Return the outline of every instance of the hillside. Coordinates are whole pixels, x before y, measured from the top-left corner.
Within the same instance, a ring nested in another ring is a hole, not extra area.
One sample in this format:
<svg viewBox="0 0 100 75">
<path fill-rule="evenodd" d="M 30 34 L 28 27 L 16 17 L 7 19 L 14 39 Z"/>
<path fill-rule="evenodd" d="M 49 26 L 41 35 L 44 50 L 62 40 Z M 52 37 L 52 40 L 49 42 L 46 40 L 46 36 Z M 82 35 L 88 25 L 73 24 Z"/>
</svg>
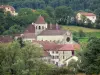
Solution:
<svg viewBox="0 0 100 75">
<path fill-rule="evenodd" d="M 94 29 L 82 27 L 74 26 L 62 26 L 62 29 L 69 30 L 73 32 L 78 32 L 79 30 L 83 30 L 83 32 L 100 32 L 100 29 Z"/>
<path fill-rule="evenodd" d="M 100 2 L 100 0 L 0 0 L 0 4 L 8 4 L 12 5 L 16 8 L 25 8 L 25 7 L 37 9 L 41 9 L 42 8 L 43 9 L 48 6 L 52 6 L 53 8 L 64 5 L 66 6 L 70 6 L 73 10 L 81 10 L 92 11 L 90 10 L 94 11 L 94 10 L 99 8 Z"/>
</svg>

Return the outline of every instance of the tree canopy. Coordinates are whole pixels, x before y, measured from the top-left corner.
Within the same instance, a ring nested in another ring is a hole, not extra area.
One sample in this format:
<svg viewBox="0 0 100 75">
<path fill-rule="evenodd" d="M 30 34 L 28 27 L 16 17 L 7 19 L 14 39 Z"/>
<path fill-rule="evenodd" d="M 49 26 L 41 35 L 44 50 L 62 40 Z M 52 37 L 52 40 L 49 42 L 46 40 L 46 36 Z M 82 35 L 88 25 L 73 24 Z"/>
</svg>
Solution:
<svg viewBox="0 0 100 75">
<path fill-rule="evenodd" d="M 69 6 L 74 10 L 84 10 L 88 11 L 86 10 L 91 11 L 89 10 L 94 11 L 96 9 L 98 9 L 100 4 L 100 0 L 87 0 L 89 1 L 85 0 L 0 0 L 0 4 L 10 4 L 14 6 L 14 7 L 18 9 L 21 8 L 25 8 L 26 7 L 35 9 L 39 8 L 40 10 L 42 8 L 43 9 L 47 6 L 52 6 L 50 7 L 57 8 L 55 7 L 66 5 L 64 6 Z"/>
<path fill-rule="evenodd" d="M 80 64 L 79 63 L 80 69 L 80 70 L 84 72 L 84 73 L 91 74 L 99 74 L 100 72 L 100 39 L 98 38 L 91 38 L 89 41 L 89 42 L 86 47 L 86 49 L 85 47 L 81 54 L 81 60 L 79 60 Z"/>
<path fill-rule="evenodd" d="M 22 47 L 20 47 L 20 44 L 16 41 L 8 44 L 0 44 L 0 74 L 3 75 L 47 75 L 47 73 L 53 68 L 49 65 L 44 63 L 45 62 L 41 60 L 42 54 L 43 56 L 43 52 L 42 48 L 40 48 L 35 45 L 32 45 L 34 44 L 28 42 L 24 43 L 24 46 Z"/>
</svg>

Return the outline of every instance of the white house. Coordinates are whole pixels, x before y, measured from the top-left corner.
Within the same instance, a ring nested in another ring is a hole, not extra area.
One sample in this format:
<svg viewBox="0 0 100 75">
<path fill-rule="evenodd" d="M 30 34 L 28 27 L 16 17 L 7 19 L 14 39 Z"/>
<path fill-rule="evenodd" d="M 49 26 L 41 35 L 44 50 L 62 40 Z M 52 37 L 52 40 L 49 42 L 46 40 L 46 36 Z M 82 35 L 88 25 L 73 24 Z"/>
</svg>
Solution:
<svg viewBox="0 0 100 75">
<path fill-rule="evenodd" d="M 9 13 L 13 16 L 17 16 L 18 14 L 17 12 L 16 14 L 14 7 L 13 7 L 9 5 L 2 5 L 1 4 L 0 9 L 2 9 L 6 12 L 11 12 Z"/>
<path fill-rule="evenodd" d="M 84 12 L 80 12 L 78 13 L 77 13 L 76 17 L 77 21 L 81 21 L 82 20 L 82 16 L 84 16 L 88 19 L 93 23 L 95 23 L 96 19 L 96 15 L 93 13 Z"/>
</svg>

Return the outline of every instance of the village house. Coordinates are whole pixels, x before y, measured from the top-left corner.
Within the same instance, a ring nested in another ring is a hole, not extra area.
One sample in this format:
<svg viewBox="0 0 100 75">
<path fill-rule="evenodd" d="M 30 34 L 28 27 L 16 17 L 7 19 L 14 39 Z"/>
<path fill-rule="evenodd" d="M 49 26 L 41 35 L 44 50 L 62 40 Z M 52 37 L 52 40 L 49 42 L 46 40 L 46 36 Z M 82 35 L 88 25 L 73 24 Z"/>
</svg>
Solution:
<svg viewBox="0 0 100 75">
<path fill-rule="evenodd" d="M 13 41 L 13 40 L 12 36 L 5 35 L 7 36 L 0 35 L 0 43 L 8 43 Z"/>
<path fill-rule="evenodd" d="M 75 55 L 74 57 L 75 53 L 74 54 L 75 50 L 79 50 L 80 46 L 80 45 L 76 43 L 72 44 L 60 44 L 60 45 L 53 42 L 45 41 L 38 41 L 34 40 L 33 43 L 34 44 L 39 44 L 41 48 L 42 47 L 44 51 L 44 56 L 41 58 L 47 63 L 54 64 L 58 66 L 67 65 L 68 65 L 69 60 L 74 59 L 75 57 L 75 61 L 76 60 Z"/>
<path fill-rule="evenodd" d="M 2 5 L 1 4 L 0 9 L 3 9 L 5 13 L 6 12 L 11 12 L 9 13 L 13 16 L 17 16 L 18 14 L 17 12 L 16 14 L 14 7 L 13 7 L 9 5 Z"/>
<path fill-rule="evenodd" d="M 86 19 L 89 19 L 92 23 L 95 23 L 96 19 L 96 15 L 93 13 L 83 12 L 79 12 L 78 14 L 77 12 L 76 19 L 78 22 L 82 20 L 84 16 Z M 87 20 L 85 22 L 86 24 L 87 22 Z"/>
</svg>

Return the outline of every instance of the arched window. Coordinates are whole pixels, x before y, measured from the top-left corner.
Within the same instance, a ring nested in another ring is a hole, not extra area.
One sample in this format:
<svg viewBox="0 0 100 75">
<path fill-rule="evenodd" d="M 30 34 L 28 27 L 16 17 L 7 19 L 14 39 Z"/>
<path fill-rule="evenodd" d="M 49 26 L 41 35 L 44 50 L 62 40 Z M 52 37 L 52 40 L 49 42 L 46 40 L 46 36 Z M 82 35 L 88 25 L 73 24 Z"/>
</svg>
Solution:
<svg viewBox="0 0 100 75">
<path fill-rule="evenodd" d="M 67 37 L 66 40 L 68 43 L 70 41 L 70 37 Z"/>
<path fill-rule="evenodd" d="M 39 26 L 39 29 L 41 29 L 41 26 Z"/>
</svg>

